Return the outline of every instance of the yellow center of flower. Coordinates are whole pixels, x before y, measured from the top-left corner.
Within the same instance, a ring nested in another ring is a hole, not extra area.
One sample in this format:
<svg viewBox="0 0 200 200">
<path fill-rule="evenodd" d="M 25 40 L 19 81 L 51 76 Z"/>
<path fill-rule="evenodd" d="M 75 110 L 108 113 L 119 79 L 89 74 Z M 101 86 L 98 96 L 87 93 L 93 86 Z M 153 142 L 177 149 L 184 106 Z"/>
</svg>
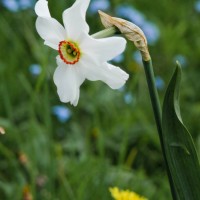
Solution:
<svg viewBox="0 0 200 200">
<path fill-rule="evenodd" d="M 78 62 L 80 58 L 81 53 L 79 48 L 76 44 L 76 43 L 69 41 L 64 41 L 66 40 L 59 42 L 59 47 L 58 52 L 59 50 L 60 58 L 67 64 L 68 64 L 72 65 Z"/>
</svg>

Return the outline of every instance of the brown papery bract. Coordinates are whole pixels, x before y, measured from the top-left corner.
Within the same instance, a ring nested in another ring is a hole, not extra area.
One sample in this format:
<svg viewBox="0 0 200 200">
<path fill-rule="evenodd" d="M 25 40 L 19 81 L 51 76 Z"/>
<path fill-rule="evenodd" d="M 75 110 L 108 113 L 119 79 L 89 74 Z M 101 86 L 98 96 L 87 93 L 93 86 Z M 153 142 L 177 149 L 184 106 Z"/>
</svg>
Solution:
<svg viewBox="0 0 200 200">
<path fill-rule="evenodd" d="M 141 52 L 142 58 L 144 61 L 148 61 L 151 59 L 150 56 L 148 49 L 147 42 L 146 38 L 142 30 L 136 25 L 126 20 L 120 18 L 112 17 L 109 15 L 101 11 L 99 11 L 99 13 L 101 20 L 102 24 L 107 28 L 114 26 L 118 28 L 121 33 L 129 40 L 133 42 L 140 52 Z"/>
</svg>

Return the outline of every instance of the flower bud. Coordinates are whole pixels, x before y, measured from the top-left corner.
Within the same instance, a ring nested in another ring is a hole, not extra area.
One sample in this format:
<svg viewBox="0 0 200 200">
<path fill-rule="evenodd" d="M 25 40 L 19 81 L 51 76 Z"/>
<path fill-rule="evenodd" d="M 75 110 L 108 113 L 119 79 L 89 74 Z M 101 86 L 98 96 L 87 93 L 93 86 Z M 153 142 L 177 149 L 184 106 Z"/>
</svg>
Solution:
<svg viewBox="0 0 200 200">
<path fill-rule="evenodd" d="M 118 28 L 121 33 L 129 40 L 133 42 L 138 49 L 140 50 L 142 57 L 142 58 L 144 61 L 148 61 L 151 59 L 150 56 L 148 49 L 147 42 L 146 38 L 143 32 L 139 27 L 132 23 L 126 20 L 120 18 L 112 17 L 101 11 L 99 11 L 100 17 L 103 25 L 107 28 L 114 26 Z"/>
</svg>

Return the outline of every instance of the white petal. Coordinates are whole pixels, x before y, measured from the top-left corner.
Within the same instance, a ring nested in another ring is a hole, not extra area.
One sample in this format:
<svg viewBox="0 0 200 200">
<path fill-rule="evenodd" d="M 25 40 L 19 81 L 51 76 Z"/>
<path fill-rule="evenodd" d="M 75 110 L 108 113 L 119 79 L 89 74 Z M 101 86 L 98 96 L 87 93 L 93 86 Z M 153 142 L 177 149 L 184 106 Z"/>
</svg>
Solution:
<svg viewBox="0 0 200 200">
<path fill-rule="evenodd" d="M 117 67 L 106 62 L 105 62 L 100 65 L 98 65 L 90 59 L 85 57 L 81 62 L 81 68 L 80 68 L 85 77 L 89 80 L 93 81 L 100 80 L 104 82 L 108 85 L 113 89 L 117 89 L 121 88 L 129 77 L 129 75 L 118 67 Z"/>
<path fill-rule="evenodd" d="M 47 41 L 45 41 L 44 44 L 56 50 L 58 50 L 58 45 L 55 41 L 54 43 Z"/>
<path fill-rule="evenodd" d="M 57 87 L 57 90 L 59 97 L 62 102 L 70 102 L 72 105 L 76 106 L 77 104 L 78 103 L 80 90 L 79 89 L 80 85 L 83 83 L 84 79 L 80 73 L 79 72 L 76 66 L 67 65 L 64 63 L 59 59 L 57 59 L 57 62 L 58 66 L 55 71 L 53 79 Z"/>
<path fill-rule="evenodd" d="M 76 0 L 76 2 L 70 8 L 66 9 L 63 13 L 63 20 L 65 27 L 66 31 L 67 29 L 67 34 L 70 39 L 75 40 L 77 41 L 81 35 L 82 32 L 86 32 L 87 34 L 89 31 L 89 27 L 85 19 L 86 13 L 86 11 L 89 5 L 90 1 L 91 0 Z"/>
<path fill-rule="evenodd" d="M 118 37 L 112 37 L 99 39 L 95 39 L 90 36 L 88 36 L 85 34 L 81 41 L 80 46 L 82 50 L 85 54 L 93 56 L 96 59 L 102 62 L 108 61 L 112 59 L 123 52 L 126 46 L 126 41 L 124 38 Z"/>
<path fill-rule="evenodd" d="M 35 6 L 35 11 L 38 16 L 43 17 L 48 17 L 46 18 L 51 17 L 50 14 L 48 7 L 48 1 L 44 0 L 41 0 L 37 1 L 37 2 Z"/>
<path fill-rule="evenodd" d="M 53 18 L 46 18 L 38 17 L 36 21 L 36 27 L 37 31 L 41 37 L 45 40 L 45 44 L 57 50 L 59 42 L 66 39 L 66 33 L 64 28 L 58 21 Z"/>
</svg>

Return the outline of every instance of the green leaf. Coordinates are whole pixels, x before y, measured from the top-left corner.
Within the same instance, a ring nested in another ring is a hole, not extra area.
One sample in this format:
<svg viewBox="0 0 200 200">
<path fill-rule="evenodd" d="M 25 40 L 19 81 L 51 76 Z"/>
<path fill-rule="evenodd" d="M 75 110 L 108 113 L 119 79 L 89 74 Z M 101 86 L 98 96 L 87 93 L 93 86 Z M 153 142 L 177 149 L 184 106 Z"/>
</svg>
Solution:
<svg viewBox="0 0 200 200">
<path fill-rule="evenodd" d="M 166 154 L 167 161 L 174 185 L 177 197 L 181 200 L 200 200 L 200 165 L 197 153 L 194 144 L 193 140 L 190 134 L 185 126 L 182 121 L 179 104 L 179 88 L 181 77 L 181 68 L 178 62 L 177 66 L 166 92 L 163 106 L 162 121 L 163 139 L 164 147 Z"/>
</svg>

